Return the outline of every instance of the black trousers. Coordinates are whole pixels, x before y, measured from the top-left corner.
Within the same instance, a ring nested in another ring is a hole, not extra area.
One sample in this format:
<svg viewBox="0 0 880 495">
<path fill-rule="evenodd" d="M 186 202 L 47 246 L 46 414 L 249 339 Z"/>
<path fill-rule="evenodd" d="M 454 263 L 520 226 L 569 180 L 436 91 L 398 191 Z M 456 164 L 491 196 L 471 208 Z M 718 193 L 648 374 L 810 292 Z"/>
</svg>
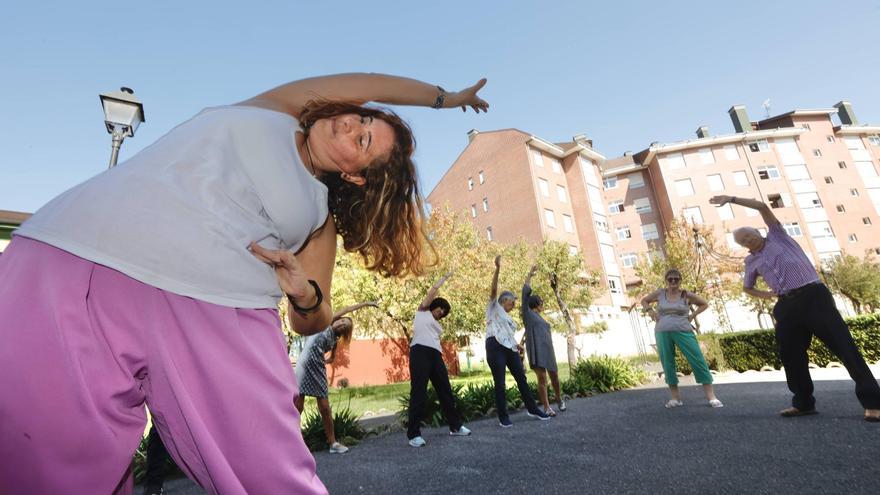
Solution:
<svg viewBox="0 0 880 495">
<path fill-rule="evenodd" d="M 420 427 L 427 397 L 427 386 L 429 379 L 437 394 L 442 411 L 447 420 L 451 431 L 456 431 L 463 425 L 455 407 L 455 398 L 452 391 L 447 369 L 440 352 L 433 348 L 417 344 L 410 347 L 409 366 L 411 381 L 407 437 L 411 439 L 421 435 Z"/>
<path fill-rule="evenodd" d="M 493 336 L 486 340 L 486 352 L 488 364 L 492 372 L 495 389 L 496 408 L 499 420 L 508 417 L 505 380 L 506 369 L 509 369 L 516 382 L 523 401 L 528 411 L 533 412 L 537 411 L 537 405 L 530 392 L 522 361 L 518 353 L 500 344 Z"/>
<path fill-rule="evenodd" d="M 157 428 L 153 424 L 148 435 L 146 454 L 146 469 L 144 481 L 145 493 L 149 490 L 153 490 L 158 493 L 163 486 L 166 477 L 170 467 L 170 457 L 159 435 Z"/>
<path fill-rule="evenodd" d="M 773 310 L 777 322 L 775 332 L 781 360 L 784 365 L 788 387 L 794 395 L 792 405 L 801 410 L 809 410 L 815 407 L 814 389 L 809 370 L 807 353 L 813 334 L 821 340 L 846 368 L 854 382 L 856 395 L 865 409 L 880 409 L 880 388 L 854 342 L 847 326 L 837 309 L 831 294 L 824 284 L 815 284 L 803 288 L 795 296 L 780 298 Z"/>
</svg>

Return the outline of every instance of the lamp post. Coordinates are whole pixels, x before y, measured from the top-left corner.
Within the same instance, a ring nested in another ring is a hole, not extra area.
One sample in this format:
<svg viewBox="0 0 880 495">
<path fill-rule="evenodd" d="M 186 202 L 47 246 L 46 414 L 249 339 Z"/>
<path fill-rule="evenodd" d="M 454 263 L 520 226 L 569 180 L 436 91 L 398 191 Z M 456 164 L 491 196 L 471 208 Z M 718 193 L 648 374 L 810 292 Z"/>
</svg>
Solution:
<svg viewBox="0 0 880 495">
<path fill-rule="evenodd" d="M 133 90 L 123 86 L 119 91 L 115 91 L 99 95 L 104 112 L 106 129 L 112 135 L 112 148 L 109 168 L 115 166 L 117 162 L 119 149 L 126 136 L 133 137 L 136 130 L 141 122 L 145 122 L 143 107 L 142 103 L 133 95 Z"/>
</svg>

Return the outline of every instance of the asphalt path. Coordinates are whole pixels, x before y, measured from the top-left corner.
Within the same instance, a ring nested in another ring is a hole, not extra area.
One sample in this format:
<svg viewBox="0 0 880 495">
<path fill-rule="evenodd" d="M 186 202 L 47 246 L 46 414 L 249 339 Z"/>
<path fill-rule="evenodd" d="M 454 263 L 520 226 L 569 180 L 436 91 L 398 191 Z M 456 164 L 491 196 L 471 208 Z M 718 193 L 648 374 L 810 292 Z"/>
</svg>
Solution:
<svg viewBox="0 0 880 495">
<path fill-rule="evenodd" d="M 604 394 L 570 401 L 568 411 L 549 421 L 535 421 L 520 413 L 513 415 L 514 428 L 502 429 L 494 418 L 470 422 L 471 437 L 450 437 L 444 428 L 422 430 L 428 446 L 416 449 L 409 446 L 402 431 L 366 440 L 343 455 L 316 453 L 318 473 L 331 493 L 432 494 L 505 494 L 660 493 L 837 494 L 880 493 L 880 424 L 866 422 L 849 380 L 816 381 L 818 415 L 796 418 L 780 418 L 776 412 L 788 405 L 790 395 L 784 382 L 733 383 L 716 385 L 718 396 L 726 405 L 718 410 L 708 407 L 699 387 L 682 387 L 685 406 L 674 409 L 663 408 L 669 393 L 662 386 Z M 165 486 L 168 495 L 204 493 L 187 480 L 172 480 Z"/>
</svg>

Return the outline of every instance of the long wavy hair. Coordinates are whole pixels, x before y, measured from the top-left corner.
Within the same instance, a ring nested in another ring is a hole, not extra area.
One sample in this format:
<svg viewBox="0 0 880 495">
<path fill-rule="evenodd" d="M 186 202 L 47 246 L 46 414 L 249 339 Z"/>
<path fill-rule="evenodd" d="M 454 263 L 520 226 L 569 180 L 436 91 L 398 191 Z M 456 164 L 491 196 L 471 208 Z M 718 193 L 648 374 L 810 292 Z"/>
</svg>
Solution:
<svg viewBox="0 0 880 495">
<path fill-rule="evenodd" d="M 367 268 L 386 276 L 422 275 L 424 271 L 426 247 L 434 251 L 425 230 L 424 202 L 419 190 L 417 177 L 412 157 L 415 147 L 415 141 L 411 127 L 390 110 L 363 106 L 347 102 L 317 100 L 307 103 L 300 116 L 300 124 L 307 138 L 312 125 L 319 120 L 349 113 L 382 120 L 392 127 L 395 137 L 390 154 L 373 161 L 361 173 L 365 180 L 363 187 L 343 180 L 339 173 L 326 173 L 320 179 L 328 188 L 328 206 L 346 251 L 360 253 Z"/>
<path fill-rule="evenodd" d="M 325 363 L 331 364 L 335 361 L 337 349 L 341 340 L 343 347 L 348 347 L 352 339 L 353 331 L 353 320 L 348 317 L 342 317 L 338 319 L 347 321 L 341 334 L 334 334 L 335 340 L 329 357 L 325 359 Z"/>
</svg>

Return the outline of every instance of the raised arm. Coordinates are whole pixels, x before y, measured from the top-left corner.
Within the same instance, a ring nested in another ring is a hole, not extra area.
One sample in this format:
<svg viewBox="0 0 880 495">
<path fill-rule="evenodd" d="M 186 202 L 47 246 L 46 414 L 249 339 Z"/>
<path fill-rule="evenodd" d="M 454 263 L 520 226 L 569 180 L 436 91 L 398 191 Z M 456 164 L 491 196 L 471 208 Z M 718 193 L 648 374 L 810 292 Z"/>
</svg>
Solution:
<svg viewBox="0 0 880 495">
<path fill-rule="evenodd" d="M 537 265 L 532 265 L 526 277 L 522 290 L 522 308 L 528 308 L 528 299 L 531 295 L 531 291 L 530 282 L 532 278 L 537 271 Z"/>
<path fill-rule="evenodd" d="M 346 101 L 358 104 L 373 102 L 397 105 L 408 105 L 434 107 L 439 104 L 440 108 L 471 107 L 476 113 L 488 111 L 489 104 L 477 96 L 477 92 L 486 84 L 486 79 L 481 79 L 475 84 L 459 91 L 447 92 L 438 86 L 409 78 L 373 73 L 348 73 L 310 78 L 291 82 L 267 91 L 241 103 L 241 105 L 258 106 L 291 114 L 298 118 L 302 109 L 309 101 L 316 100 Z"/>
<path fill-rule="evenodd" d="M 370 306 L 378 308 L 378 304 L 375 302 L 364 302 L 345 307 L 337 311 L 333 315 L 333 319 L 334 321 L 340 318 L 346 314 L 360 309 L 367 306 Z"/>
<path fill-rule="evenodd" d="M 725 195 L 718 195 L 710 199 L 710 204 L 722 205 L 729 203 L 734 204 L 759 211 L 763 220 L 768 227 L 776 225 L 780 223 L 773 213 L 771 208 L 766 204 L 758 200 Z"/>
<path fill-rule="evenodd" d="M 418 309 L 420 311 L 427 311 L 431 302 L 432 302 L 437 295 L 437 293 L 442 285 L 446 282 L 446 280 L 452 276 L 453 272 L 450 271 L 439 279 L 429 290 L 420 305 Z"/>
<path fill-rule="evenodd" d="M 495 269 L 491 288 L 490 297 L 490 301 L 495 300 L 498 294 L 498 283 L 500 271 L 501 261 L 501 255 L 496 256 L 494 261 L 495 265 Z"/>
</svg>

